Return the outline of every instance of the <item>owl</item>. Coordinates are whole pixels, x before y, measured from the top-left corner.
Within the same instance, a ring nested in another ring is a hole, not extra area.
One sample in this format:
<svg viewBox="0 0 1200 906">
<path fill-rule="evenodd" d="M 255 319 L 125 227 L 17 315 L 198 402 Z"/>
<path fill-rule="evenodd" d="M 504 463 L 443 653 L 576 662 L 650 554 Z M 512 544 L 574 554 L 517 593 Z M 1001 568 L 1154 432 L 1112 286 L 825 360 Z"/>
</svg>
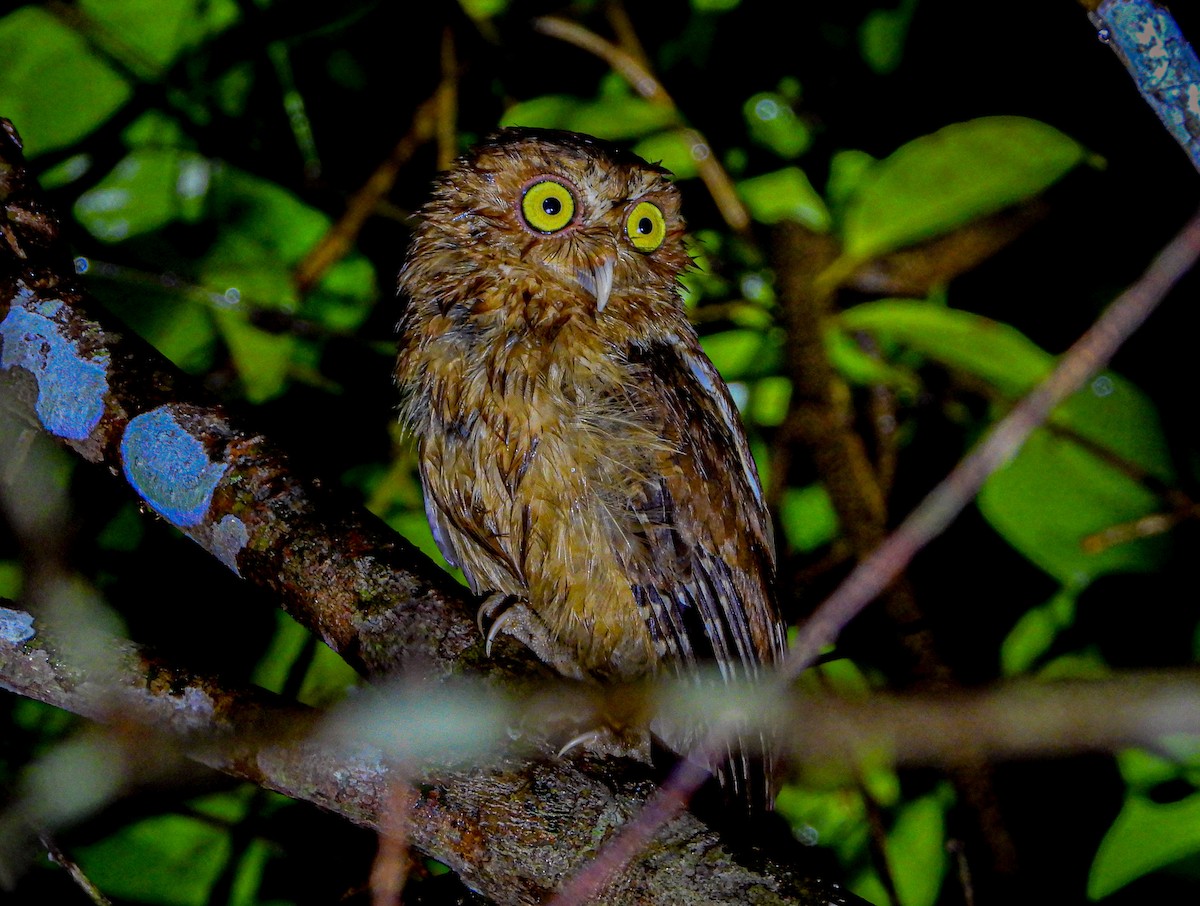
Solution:
<svg viewBox="0 0 1200 906">
<path fill-rule="evenodd" d="M 771 528 L 754 462 L 730 392 L 698 342 L 679 295 L 679 276 L 690 265 L 678 192 L 665 170 L 598 138 L 558 131 L 509 127 L 489 137 L 442 175 L 420 217 L 398 284 L 409 303 L 399 326 L 398 380 L 403 421 L 415 437 L 429 523 L 442 554 L 462 569 L 474 593 L 489 596 L 481 613 L 520 616 L 527 644 L 562 670 L 600 681 L 624 681 L 665 674 L 695 677 L 710 662 L 727 681 L 756 679 L 783 654 L 785 636 L 774 593 L 775 563 Z M 714 772 L 736 798 L 770 804 L 771 766 L 734 748 Z"/>
</svg>

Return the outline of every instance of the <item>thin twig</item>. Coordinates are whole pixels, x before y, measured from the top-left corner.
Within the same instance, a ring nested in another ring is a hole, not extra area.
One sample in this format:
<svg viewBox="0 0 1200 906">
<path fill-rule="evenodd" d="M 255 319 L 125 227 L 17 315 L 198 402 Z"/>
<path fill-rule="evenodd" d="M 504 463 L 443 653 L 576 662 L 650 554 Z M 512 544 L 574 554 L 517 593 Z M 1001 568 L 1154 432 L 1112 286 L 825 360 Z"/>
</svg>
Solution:
<svg viewBox="0 0 1200 906">
<path fill-rule="evenodd" d="M 69 874 L 75 883 L 96 906 L 111 906 L 111 902 L 83 871 L 78 864 L 61 850 L 49 834 L 38 833 L 39 840 L 45 848 L 49 859 L 64 868 Z"/>
</svg>

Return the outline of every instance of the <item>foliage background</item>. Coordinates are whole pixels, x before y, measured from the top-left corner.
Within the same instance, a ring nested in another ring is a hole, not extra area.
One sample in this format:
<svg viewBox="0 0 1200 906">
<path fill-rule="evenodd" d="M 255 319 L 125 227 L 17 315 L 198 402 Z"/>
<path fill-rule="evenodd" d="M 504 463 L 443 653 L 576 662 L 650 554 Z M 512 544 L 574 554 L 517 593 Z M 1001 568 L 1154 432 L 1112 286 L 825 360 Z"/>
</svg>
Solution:
<svg viewBox="0 0 1200 906">
<path fill-rule="evenodd" d="M 951 214 L 964 221 L 1039 196 L 1038 224 L 915 307 L 844 292 L 829 348 L 865 412 L 873 386 L 895 393 L 897 472 L 887 503 L 892 523 L 901 519 L 1018 392 L 1081 332 L 1196 207 L 1196 176 L 1075 4 L 1016 0 L 1003 9 L 938 0 L 805 5 L 792 12 L 754 0 L 682 0 L 622 7 L 679 110 L 739 181 L 800 168 L 782 181 L 742 185 L 756 218 L 751 241 L 733 236 L 670 137 L 670 116 L 634 98 L 602 61 L 532 30 L 531 17 L 555 12 L 611 35 L 608 5 L 472 1 L 408 5 L 350 0 L 334 7 L 247 0 L 89 0 L 80 3 L 8 4 L 0 21 L 0 114 L 12 119 L 70 231 L 94 293 L 170 357 L 232 402 L 308 467 L 330 477 L 432 553 L 407 450 L 392 422 L 391 333 L 401 307 L 391 290 L 407 239 L 407 215 L 422 201 L 437 165 L 435 142 L 418 148 L 343 260 L 307 295 L 296 290 L 293 271 L 401 137 L 442 78 L 448 33 L 457 65 L 455 142 L 461 149 L 502 121 L 571 126 L 637 145 L 677 169 L 706 269 L 689 279 L 689 298 L 710 352 L 740 395 L 764 465 L 779 448 L 788 402 L 774 300 L 769 228 L 781 209 L 844 241 L 869 162 L 949 125 L 998 115 L 1034 118 L 1074 141 L 1030 183 L 1015 190 L 973 151 L 917 150 Z M 1019 674 L 1092 675 L 1112 669 L 1188 665 L 1196 658 L 1195 525 L 1184 518 L 1168 537 L 1082 555 L 1078 536 L 1152 511 L 1185 511 L 1195 493 L 1196 429 L 1190 277 L 1114 362 L 1117 408 L 1076 403 L 1069 426 L 1150 473 L 1136 481 L 1055 438 L 1035 437 L 1036 458 L 1001 482 L 915 562 L 910 577 L 943 656 L 967 685 Z M 199 775 L 112 804 L 59 840 L 115 899 L 167 903 L 327 902 L 364 885 L 374 845 L 369 836 L 305 807 Z M 120 615 L 130 636 L 190 663 L 325 702 L 340 694 L 352 678 L 261 598 L 188 542 L 145 517 L 116 482 L 38 447 L 69 503 L 68 561 Z M 1000 765 L 995 781 L 1026 880 L 1048 901 L 1121 903 L 1196 896 L 1200 815 L 1187 749 Z M 878 769 L 859 789 L 845 777 L 803 778 L 780 801 L 801 837 L 818 839 L 830 867 L 875 902 L 886 902 L 867 844 L 871 821 L 886 835 L 890 866 L 904 904 L 962 901 L 947 843 L 959 833 L 953 793 L 936 771 Z M 847 570 L 847 553 L 811 462 L 797 449 L 785 474 L 775 474 L 792 619 L 800 619 Z M 31 760 L 80 730 L 63 716 L 10 696 L 0 699 L 0 784 L 16 791 Z M 827 681 L 894 688 L 911 681 L 895 652 L 896 629 L 875 608 L 846 632 Z M 931 200 L 902 174 L 894 194 L 877 192 L 867 215 L 883 233 Z M 29 903 L 67 894 L 65 872 L 39 863 L 6 896 Z M 0 595 L 21 599 L 21 540 L 7 531 L 0 541 Z M 433 865 L 410 889 L 409 900 L 439 902 L 469 895 Z M 983 135 L 984 146 L 1030 153 L 1010 121 Z M 990 187 L 972 207 L 954 188 L 963 182 Z M 952 319 L 953 309 L 976 313 L 1015 330 Z M 1198 33 L 1194 10 L 1175 10 L 1186 34 Z M 865 332 L 880 351 L 873 360 L 853 342 Z"/>
</svg>

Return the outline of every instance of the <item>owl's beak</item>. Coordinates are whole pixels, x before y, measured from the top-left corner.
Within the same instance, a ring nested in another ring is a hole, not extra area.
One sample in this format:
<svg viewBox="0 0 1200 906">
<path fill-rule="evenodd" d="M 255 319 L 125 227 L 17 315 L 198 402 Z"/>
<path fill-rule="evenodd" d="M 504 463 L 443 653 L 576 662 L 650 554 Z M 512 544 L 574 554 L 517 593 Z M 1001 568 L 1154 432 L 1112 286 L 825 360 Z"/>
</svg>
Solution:
<svg viewBox="0 0 1200 906">
<path fill-rule="evenodd" d="M 596 299 L 596 312 L 603 311 L 608 301 L 612 289 L 615 258 L 606 257 L 590 269 L 586 268 L 577 268 L 576 273 L 576 280 L 581 287 Z"/>
</svg>

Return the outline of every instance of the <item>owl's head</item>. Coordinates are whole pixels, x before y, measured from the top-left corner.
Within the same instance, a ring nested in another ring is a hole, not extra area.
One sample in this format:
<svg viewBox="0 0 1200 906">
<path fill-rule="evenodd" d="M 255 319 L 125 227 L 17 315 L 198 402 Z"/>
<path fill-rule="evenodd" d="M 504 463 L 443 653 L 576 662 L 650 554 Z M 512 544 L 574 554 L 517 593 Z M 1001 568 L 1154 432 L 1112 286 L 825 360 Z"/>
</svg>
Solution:
<svg viewBox="0 0 1200 906">
<path fill-rule="evenodd" d="M 677 277 L 692 262 L 686 252 L 678 189 L 668 180 L 669 172 L 609 143 L 580 133 L 511 127 L 491 135 L 460 160 L 438 181 L 431 201 L 421 209 L 421 219 L 400 284 L 411 297 L 436 298 L 443 311 L 459 303 L 477 305 L 484 294 L 516 291 L 527 301 L 577 299 L 580 306 L 600 314 L 612 300 L 645 305 L 650 300 L 678 302 Z"/>
</svg>

